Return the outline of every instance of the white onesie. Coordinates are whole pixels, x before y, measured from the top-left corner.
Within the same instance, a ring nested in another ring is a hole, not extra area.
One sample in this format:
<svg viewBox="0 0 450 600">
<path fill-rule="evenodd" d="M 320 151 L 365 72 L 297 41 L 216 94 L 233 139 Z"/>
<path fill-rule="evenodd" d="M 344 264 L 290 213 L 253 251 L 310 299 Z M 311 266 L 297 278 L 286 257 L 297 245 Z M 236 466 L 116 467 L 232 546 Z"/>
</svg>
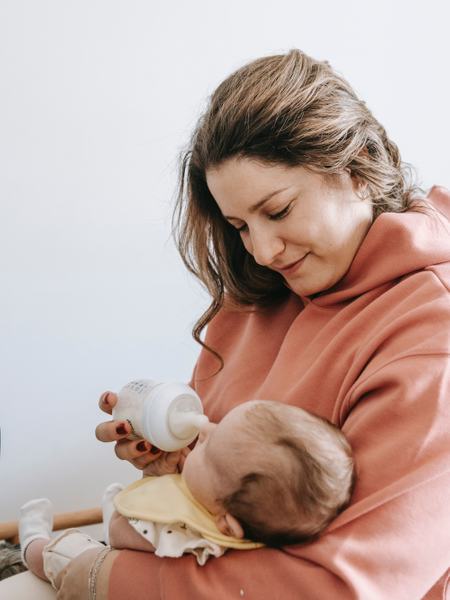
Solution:
<svg viewBox="0 0 450 600">
<path fill-rule="evenodd" d="M 114 499 L 116 510 L 128 519 L 133 528 L 153 545 L 157 556 L 178 557 L 187 552 L 195 555 L 199 564 L 203 566 L 210 556 L 220 557 L 228 548 L 243 549 L 253 549 L 261 546 L 261 544 L 223 535 L 218 529 L 211 514 L 192 497 L 181 475 L 174 474 L 155 477 L 146 477 L 132 484 L 117 494 Z"/>
</svg>

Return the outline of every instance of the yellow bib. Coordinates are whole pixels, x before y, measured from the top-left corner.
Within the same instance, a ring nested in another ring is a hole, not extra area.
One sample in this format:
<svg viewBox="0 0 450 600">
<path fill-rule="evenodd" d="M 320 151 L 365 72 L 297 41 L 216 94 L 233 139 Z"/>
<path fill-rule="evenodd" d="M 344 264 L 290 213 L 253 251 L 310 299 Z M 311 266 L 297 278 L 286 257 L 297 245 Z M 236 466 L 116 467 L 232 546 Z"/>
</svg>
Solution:
<svg viewBox="0 0 450 600">
<path fill-rule="evenodd" d="M 133 483 L 117 494 L 114 499 L 114 503 L 118 512 L 128 518 L 133 518 L 167 524 L 176 523 L 183 523 L 197 531 L 205 538 L 225 547 L 239 549 L 249 549 L 260 548 L 262 544 L 227 536 L 221 533 L 217 527 L 211 514 L 194 499 L 180 474 L 172 474 L 155 477 L 146 477 Z"/>
</svg>

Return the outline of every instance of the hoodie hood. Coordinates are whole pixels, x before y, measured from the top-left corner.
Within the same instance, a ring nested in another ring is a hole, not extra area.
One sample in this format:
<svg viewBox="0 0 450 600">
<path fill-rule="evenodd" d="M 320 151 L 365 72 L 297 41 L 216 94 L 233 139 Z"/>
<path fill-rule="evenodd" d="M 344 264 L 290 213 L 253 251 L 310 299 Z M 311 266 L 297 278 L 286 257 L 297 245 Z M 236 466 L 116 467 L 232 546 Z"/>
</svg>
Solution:
<svg viewBox="0 0 450 600">
<path fill-rule="evenodd" d="M 325 307 L 349 301 L 371 290 L 384 285 L 430 266 L 450 261 L 450 192 L 442 187 L 434 186 L 416 211 L 411 210 L 405 213 L 383 213 L 374 221 L 358 251 L 347 274 L 333 288 L 314 298 L 301 298 L 307 303 L 312 302 L 317 305 Z"/>
</svg>

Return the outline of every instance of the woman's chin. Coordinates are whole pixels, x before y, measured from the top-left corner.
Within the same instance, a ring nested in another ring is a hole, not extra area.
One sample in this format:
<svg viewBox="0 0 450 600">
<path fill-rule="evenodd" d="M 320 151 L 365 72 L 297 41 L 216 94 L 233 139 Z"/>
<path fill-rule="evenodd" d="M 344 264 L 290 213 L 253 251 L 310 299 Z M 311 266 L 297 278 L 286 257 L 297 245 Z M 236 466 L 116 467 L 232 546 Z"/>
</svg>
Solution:
<svg viewBox="0 0 450 600">
<path fill-rule="evenodd" d="M 305 297 L 309 297 L 317 295 L 328 290 L 334 286 L 336 282 L 332 281 L 328 281 L 318 282 L 320 281 L 311 282 L 292 279 L 288 281 L 286 278 L 285 284 L 291 291 L 299 296 Z"/>
</svg>

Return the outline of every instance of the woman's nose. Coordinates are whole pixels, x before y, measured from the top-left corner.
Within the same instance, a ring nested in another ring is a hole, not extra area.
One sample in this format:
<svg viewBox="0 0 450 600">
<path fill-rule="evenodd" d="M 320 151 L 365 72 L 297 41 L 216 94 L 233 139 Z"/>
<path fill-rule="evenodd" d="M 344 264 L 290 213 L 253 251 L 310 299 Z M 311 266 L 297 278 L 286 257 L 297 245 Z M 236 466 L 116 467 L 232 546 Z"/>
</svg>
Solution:
<svg viewBox="0 0 450 600">
<path fill-rule="evenodd" d="M 257 263 L 263 266 L 270 266 L 279 254 L 283 252 L 285 248 L 285 244 L 282 239 L 276 236 L 262 232 L 258 232 L 256 233 L 250 234 L 251 241 L 250 242 L 251 247 L 249 251 L 253 256 Z"/>
</svg>

